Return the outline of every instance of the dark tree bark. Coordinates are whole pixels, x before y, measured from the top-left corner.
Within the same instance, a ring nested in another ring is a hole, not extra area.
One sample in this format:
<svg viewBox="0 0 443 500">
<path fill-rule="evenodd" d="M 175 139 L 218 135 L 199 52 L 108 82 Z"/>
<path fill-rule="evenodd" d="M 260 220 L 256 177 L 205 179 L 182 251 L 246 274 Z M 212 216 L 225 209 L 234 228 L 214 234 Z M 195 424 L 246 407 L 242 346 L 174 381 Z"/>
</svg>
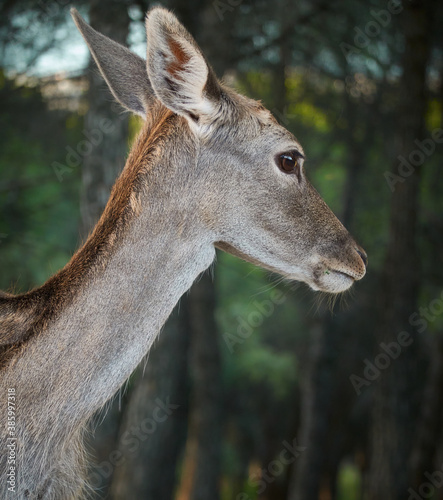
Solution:
<svg viewBox="0 0 443 500">
<path fill-rule="evenodd" d="M 201 22 L 201 13 L 205 5 L 209 1 L 205 0 L 194 0 L 192 3 L 187 0 L 170 0 L 171 7 L 184 25 L 197 40 L 199 43 L 200 32 L 202 27 Z"/>
<path fill-rule="evenodd" d="M 410 334 L 413 343 L 402 349 L 401 354 L 388 369 L 381 373 L 376 387 L 373 410 L 372 445 L 372 457 L 368 488 L 370 499 L 400 500 L 408 498 L 408 488 L 412 486 L 409 462 L 416 430 L 424 376 L 421 361 L 420 337 L 409 322 L 409 318 L 417 309 L 417 299 L 419 287 L 419 261 L 416 242 L 418 198 L 421 168 L 417 167 L 411 175 L 395 185 L 391 203 L 390 237 L 384 269 L 380 297 L 380 323 L 375 333 L 378 343 L 396 341 L 398 335 L 404 331 Z M 426 0 L 406 2 L 402 16 L 405 47 L 403 62 L 403 73 L 399 88 L 398 123 L 395 139 L 397 154 L 407 158 L 416 147 L 414 140 L 423 138 L 426 101 L 426 70 L 429 53 L 428 35 L 430 28 L 428 4 Z M 398 175 L 398 158 L 393 165 L 394 173 Z"/>
<path fill-rule="evenodd" d="M 443 437 L 442 427 L 443 415 L 443 336 L 441 332 L 433 342 L 433 359 L 423 398 L 421 416 L 418 427 L 417 437 L 411 459 L 412 476 L 412 480 L 414 488 L 418 488 L 421 483 L 429 481 L 424 474 L 426 472 L 431 473 L 435 470 L 440 469 L 440 463 L 436 462 L 436 456 L 438 451 L 438 447 Z"/>
<path fill-rule="evenodd" d="M 190 369 L 192 388 L 190 407 L 189 433 L 186 447 L 181 486 L 180 490 L 182 494 L 181 498 L 189 498 L 193 500 L 217 500 L 220 496 L 220 472 L 222 421 L 222 401 L 221 364 L 218 329 L 215 320 L 215 289 L 210 275 L 206 272 L 192 288 L 189 298 L 189 312 L 191 332 Z"/>
<path fill-rule="evenodd" d="M 278 62 L 273 69 L 273 90 L 274 108 L 271 110 L 282 123 L 283 125 L 287 125 L 285 115 L 287 104 L 287 90 L 286 85 L 287 69 L 291 61 L 291 41 L 289 37 L 283 37 L 279 45 L 279 58 Z M 287 1 L 285 0 L 284 1 L 275 6 L 276 10 L 276 16 L 279 20 L 281 32 L 287 32 L 288 28 L 288 24 L 292 22 L 292 19 L 288 17 L 287 13 L 290 8 Z"/>
<path fill-rule="evenodd" d="M 92 60 L 89 71 L 89 93 L 88 97 L 89 109 L 85 118 L 84 143 L 78 145 L 78 150 L 83 157 L 82 174 L 81 208 L 82 222 L 82 235 L 86 236 L 100 216 L 108 200 L 111 189 L 117 176 L 124 166 L 128 148 L 127 140 L 128 134 L 128 114 L 122 112 L 121 106 L 115 102 L 103 79 Z M 96 0 L 90 0 L 90 25 L 100 32 L 116 41 L 125 45 L 129 30 L 128 1 L 114 0 L 103 2 Z"/>
<path fill-rule="evenodd" d="M 348 154 L 346 169 L 347 173 L 344 197 L 343 213 L 341 219 L 344 225 L 350 230 L 353 216 L 357 199 L 359 195 L 359 178 L 363 166 L 365 162 L 365 153 L 370 147 L 369 141 L 361 138 L 357 137 L 357 131 L 359 127 L 363 126 L 363 120 L 359 121 L 357 116 L 360 110 L 356 104 L 352 103 L 349 93 L 345 92 L 344 99 L 344 112 L 349 125 L 346 131 L 347 135 L 345 140 L 347 148 Z M 368 131 L 366 128 L 363 134 L 368 135 Z"/>
<path fill-rule="evenodd" d="M 183 298 L 179 307 L 175 310 L 149 355 L 146 366 L 140 366 L 135 376 L 134 385 L 129 401 L 125 409 L 118 448 L 122 455 L 121 464 L 115 468 L 110 493 L 112 500 L 170 500 L 173 496 L 176 484 L 176 471 L 179 454 L 184 444 L 186 436 L 188 405 L 188 389 L 187 368 L 188 342 L 187 299 Z"/>
<path fill-rule="evenodd" d="M 330 419 L 334 382 L 336 378 L 336 367 L 337 353 L 340 343 L 340 332 L 333 333 L 328 325 L 331 320 L 327 318 L 327 312 L 323 311 L 316 321 L 312 322 L 310 330 L 311 336 L 311 350 L 309 354 L 309 364 L 308 373 L 305 379 L 303 388 L 301 425 L 299 443 L 307 448 L 294 464 L 296 469 L 288 496 L 288 500 L 305 500 L 318 498 L 322 485 L 322 481 L 327 459 L 327 445 L 330 428 Z"/>
<path fill-rule="evenodd" d="M 411 464 L 415 487 L 429 480 L 424 476 L 425 472 L 431 473 L 435 470 L 440 469 L 441 459 L 438 455 L 443 442 L 443 434 L 441 424 L 443 420 L 443 332 L 441 331 L 431 338 L 431 364 L 421 407 L 422 409 L 415 445 L 411 460 Z M 443 249 L 442 232 L 442 222 L 434 217 L 425 222 L 427 226 L 422 233 L 426 240 L 431 241 L 433 248 L 424 271 L 426 278 L 439 290 L 442 276 L 440 272 L 434 272 L 439 266 Z M 442 183 L 436 170 L 436 175 L 430 188 L 432 197 L 436 200 L 440 197 Z M 443 68 L 440 68 L 440 87 L 438 96 L 440 103 L 443 103 Z M 443 128 L 443 109 L 440 116 L 440 127 Z M 440 31 L 439 36 L 439 45 L 443 47 L 443 40 Z M 436 499 L 440 500 L 443 496 L 443 492 L 440 491 Z"/>
</svg>

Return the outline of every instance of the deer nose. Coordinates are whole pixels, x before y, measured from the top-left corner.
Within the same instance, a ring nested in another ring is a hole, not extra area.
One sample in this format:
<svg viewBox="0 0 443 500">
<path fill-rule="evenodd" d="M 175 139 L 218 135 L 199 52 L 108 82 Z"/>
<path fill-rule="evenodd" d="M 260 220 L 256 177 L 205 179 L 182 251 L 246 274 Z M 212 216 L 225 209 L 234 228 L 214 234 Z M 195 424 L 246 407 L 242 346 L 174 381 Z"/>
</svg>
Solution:
<svg viewBox="0 0 443 500">
<path fill-rule="evenodd" d="M 356 247 L 355 249 L 357 253 L 358 253 L 362 260 L 365 266 L 365 268 L 367 268 L 368 262 L 368 258 L 366 252 L 360 247 Z"/>
</svg>

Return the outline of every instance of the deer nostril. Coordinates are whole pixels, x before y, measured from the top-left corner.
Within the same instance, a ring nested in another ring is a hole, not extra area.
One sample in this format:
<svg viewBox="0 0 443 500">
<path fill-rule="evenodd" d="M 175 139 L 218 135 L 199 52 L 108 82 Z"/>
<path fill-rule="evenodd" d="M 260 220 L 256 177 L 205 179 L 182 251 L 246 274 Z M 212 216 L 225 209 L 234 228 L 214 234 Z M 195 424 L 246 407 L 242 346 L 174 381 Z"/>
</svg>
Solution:
<svg viewBox="0 0 443 500">
<path fill-rule="evenodd" d="M 368 259 L 367 255 L 364 251 L 363 249 L 357 248 L 356 247 L 356 252 L 358 253 L 362 260 L 365 266 L 366 268 L 368 264 Z"/>
</svg>

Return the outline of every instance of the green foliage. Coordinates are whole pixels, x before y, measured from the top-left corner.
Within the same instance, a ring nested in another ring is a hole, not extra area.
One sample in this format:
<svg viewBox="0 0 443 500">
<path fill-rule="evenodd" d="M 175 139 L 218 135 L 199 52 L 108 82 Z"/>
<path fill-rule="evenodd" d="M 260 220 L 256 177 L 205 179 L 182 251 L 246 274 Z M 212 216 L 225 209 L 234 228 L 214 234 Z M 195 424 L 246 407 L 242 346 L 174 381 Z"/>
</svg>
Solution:
<svg viewBox="0 0 443 500">
<path fill-rule="evenodd" d="M 362 486 L 361 481 L 361 476 L 359 471 L 355 465 L 348 463 L 343 463 L 339 469 L 338 475 L 337 496 L 337 500 L 359 500 L 361 497 L 361 491 Z"/>
<path fill-rule="evenodd" d="M 260 386 L 275 398 L 281 400 L 288 396 L 297 382 L 297 377 L 296 360 L 295 356 L 288 353 L 274 352 L 267 346 L 262 345 L 252 347 L 246 351 L 241 351 L 235 368 L 234 376 L 238 383 L 243 380 L 248 379 L 252 385 Z"/>
<path fill-rule="evenodd" d="M 0 277 L 0 288 L 24 291 L 43 282 L 68 261 L 77 243 L 79 173 L 74 173 L 65 183 L 59 183 L 51 167 L 51 162 L 58 157 L 62 157 L 66 154 L 63 148 L 67 139 L 59 125 L 61 117 L 55 113 L 51 115 L 43 104 L 38 89 L 17 87 L 3 79 L 0 100 L 5 100 L 9 103 L 14 102 L 15 107 L 5 106 L 1 120 L 8 123 L 1 138 L 0 161 L 0 211 L 3 215 L 0 219 L 0 259 L 2 270 Z M 26 113 L 30 110 L 34 111 L 33 119 L 45 124 L 46 135 L 30 126 L 26 122 Z M 55 147 L 54 139 L 58 137 L 60 147 Z"/>
</svg>

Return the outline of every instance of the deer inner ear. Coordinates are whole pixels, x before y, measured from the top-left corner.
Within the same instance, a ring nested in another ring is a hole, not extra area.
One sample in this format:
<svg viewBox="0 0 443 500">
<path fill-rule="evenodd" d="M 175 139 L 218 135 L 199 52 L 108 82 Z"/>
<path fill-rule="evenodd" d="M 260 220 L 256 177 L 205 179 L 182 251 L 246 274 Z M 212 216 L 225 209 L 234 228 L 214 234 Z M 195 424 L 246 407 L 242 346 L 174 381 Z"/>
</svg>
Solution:
<svg viewBox="0 0 443 500">
<path fill-rule="evenodd" d="M 171 37 L 169 37 L 168 42 L 170 52 L 174 55 L 175 60 L 170 62 L 166 69 L 171 76 L 182 80 L 180 73 L 185 71 L 186 64 L 188 64 L 191 58 L 185 51 L 179 42 L 178 42 Z"/>
</svg>

